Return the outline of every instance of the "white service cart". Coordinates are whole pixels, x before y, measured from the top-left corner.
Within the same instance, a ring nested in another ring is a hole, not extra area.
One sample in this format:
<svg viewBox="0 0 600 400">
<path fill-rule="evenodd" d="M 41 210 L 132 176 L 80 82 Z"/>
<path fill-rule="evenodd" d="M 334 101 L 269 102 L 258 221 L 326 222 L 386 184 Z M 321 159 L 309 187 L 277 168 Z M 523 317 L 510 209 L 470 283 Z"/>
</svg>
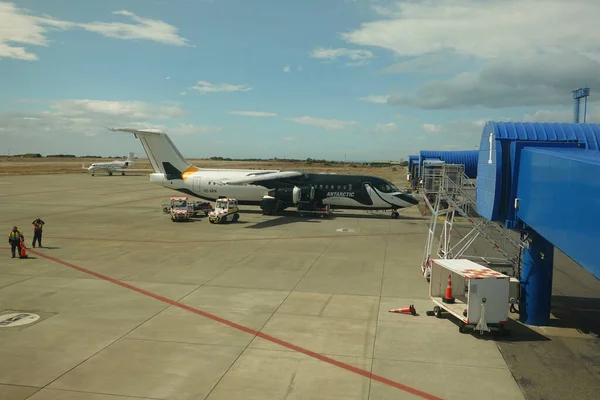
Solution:
<svg viewBox="0 0 600 400">
<path fill-rule="evenodd" d="M 492 332 L 492 328 L 503 335 L 507 333 L 505 326 L 508 320 L 509 298 L 509 287 L 510 277 L 491 269 L 466 259 L 436 259 L 431 261 L 431 267 L 429 292 L 430 300 L 435 304 L 433 315 L 439 318 L 443 317 L 442 311 L 447 311 L 459 320 L 459 331 L 463 333 L 467 332 L 467 327 L 472 327 L 483 335 L 483 331 Z M 446 299 L 450 282 L 452 298 Z"/>
</svg>

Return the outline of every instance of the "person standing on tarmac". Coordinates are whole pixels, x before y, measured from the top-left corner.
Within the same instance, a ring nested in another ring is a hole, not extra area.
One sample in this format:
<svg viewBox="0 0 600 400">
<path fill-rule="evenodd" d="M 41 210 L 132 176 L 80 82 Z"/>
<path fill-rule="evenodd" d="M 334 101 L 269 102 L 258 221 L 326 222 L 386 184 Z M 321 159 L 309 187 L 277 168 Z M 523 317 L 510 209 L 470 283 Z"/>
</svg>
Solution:
<svg viewBox="0 0 600 400">
<path fill-rule="evenodd" d="M 15 251 L 18 251 L 20 257 L 20 243 L 21 233 L 18 229 L 17 226 L 13 226 L 13 228 L 11 232 L 10 230 L 9 237 L 9 243 L 11 247 L 12 258 L 15 258 Z"/>
<path fill-rule="evenodd" d="M 42 229 L 45 222 L 38 217 L 38 218 L 31 223 L 34 225 L 34 235 L 32 245 L 33 248 L 35 248 L 36 239 L 40 248 L 42 247 L 41 241 L 42 237 Z"/>
</svg>

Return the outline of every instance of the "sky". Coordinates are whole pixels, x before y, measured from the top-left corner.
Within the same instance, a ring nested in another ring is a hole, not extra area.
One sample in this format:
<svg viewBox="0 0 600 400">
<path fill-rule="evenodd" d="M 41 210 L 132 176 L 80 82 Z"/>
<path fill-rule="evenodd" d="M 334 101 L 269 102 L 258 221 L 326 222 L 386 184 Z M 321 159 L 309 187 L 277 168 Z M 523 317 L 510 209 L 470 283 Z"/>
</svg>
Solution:
<svg viewBox="0 0 600 400">
<path fill-rule="evenodd" d="M 422 150 L 476 150 L 486 121 L 573 122 L 572 89 L 590 86 L 586 122 L 600 122 L 596 91 L 600 89 L 600 31 L 596 27 L 600 4 L 597 0 L 263 0 L 24 0 L 0 3 L 0 72 L 4 77 L 0 94 L 0 154 L 38 153 L 113 156 L 135 152 L 137 156 L 146 157 L 141 144 L 131 134 L 107 131 L 107 127 L 160 129 L 167 133 L 185 157 L 280 158 L 304 158 L 357 161 L 406 159 Z"/>
</svg>

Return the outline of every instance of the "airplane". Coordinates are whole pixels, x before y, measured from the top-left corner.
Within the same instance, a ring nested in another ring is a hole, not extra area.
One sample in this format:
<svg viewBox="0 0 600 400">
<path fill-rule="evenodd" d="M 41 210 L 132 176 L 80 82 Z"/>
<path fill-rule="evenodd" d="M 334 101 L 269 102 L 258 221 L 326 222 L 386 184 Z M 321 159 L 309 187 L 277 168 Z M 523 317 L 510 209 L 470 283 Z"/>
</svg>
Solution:
<svg viewBox="0 0 600 400">
<path fill-rule="evenodd" d="M 198 168 L 187 162 L 165 132 L 154 130 L 142 130 L 126 128 L 106 128 L 110 131 L 132 133 L 140 141 L 150 161 L 154 172 L 149 175 L 150 182 L 195 197 L 214 202 L 219 198 L 236 198 L 239 205 L 260 206 L 264 215 L 274 215 L 277 211 L 292 207 L 304 207 L 308 204 L 318 207 L 326 206 L 333 210 L 338 209 L 367 210 L 392 210 L 391 217 L 398 218 L 399 214 L 397 210 L 412 207 L 420 201 L 406 192 L 401 190 L 388 180 L 374 176 L 347 174 L 309 173 L 300 171 L 224 169 Z"/>
<path fill-rule="evenodd" d="M 126 160 L 125 161 L 117 160 L 105 163 L 92 163 L 87 169 L 82 162 L 82 169 L 86 169 L 91 172 L 91 176 L 94 176 L 97 170 L 106 170 L 111 177 L 114 172 L 121 172 L 122 175 L 125 175 L 126 170 L 131 172 L 154 171 L 151 169 L 134 169 L 128 168 L 135 165 L 134 157 L 134 153 L 130 152 Z"/>
</svg>

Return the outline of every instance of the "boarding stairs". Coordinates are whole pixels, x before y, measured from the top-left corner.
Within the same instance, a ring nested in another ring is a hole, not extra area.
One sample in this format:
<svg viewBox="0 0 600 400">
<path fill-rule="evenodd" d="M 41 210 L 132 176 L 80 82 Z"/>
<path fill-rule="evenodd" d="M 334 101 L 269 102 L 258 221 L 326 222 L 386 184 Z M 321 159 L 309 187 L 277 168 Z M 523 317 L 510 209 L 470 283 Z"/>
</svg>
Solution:
<svg viewBox="0 0 600 400">
<path fill-rule="evenodd" d="M 444 259 L 468 258 L 465 253 L 478 237 L 483 238 L 495 248 L 502 257 L 497 265 L 505 264 L 511 267 L 510 275 L 517 276 L 521 260 L 521 251 L 524 247 L 522 242 L 513 236 L 511 232 L 500 225 L 479 216 L 476 211 L 475 185 L 464 173 L 464 166 L 457 164 L 444 164 L 424 168 L 423 177 L 423 187 L 422 194 L 426 203 L 427 211 L 431 213 L 428 236 L 423 261 L 421 267 L 423 275 L 429 280 L 431 254 L 439 220 L 443 220 L 437 252 L 438 257 Z M 454 225 L 458 214 L 471 224 L 471 231 L 455 243 L 451 242 Z M 481 258 L 492 268 L 490 258 Z"/>
</svg>

